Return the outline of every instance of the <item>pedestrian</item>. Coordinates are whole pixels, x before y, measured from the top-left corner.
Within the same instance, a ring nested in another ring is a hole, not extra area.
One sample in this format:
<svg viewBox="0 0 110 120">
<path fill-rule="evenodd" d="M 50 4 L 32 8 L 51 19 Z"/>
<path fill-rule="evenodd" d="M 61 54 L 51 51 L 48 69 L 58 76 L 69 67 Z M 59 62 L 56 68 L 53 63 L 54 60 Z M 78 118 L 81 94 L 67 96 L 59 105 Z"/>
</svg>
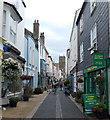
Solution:
<svg viewBox="0 0 110 120">
<path fill-rule="evenodd" d="M 50 83 L 48 86 L 48 89 L 49 95 L 52 91 L 52 85 Z"/>
<path fill-rule="evenodd" d="M 62 88 L 63 84 L 61 80 L 59 82 L 60 89 L 62 92 Z"/>
<path fill-rule="evenodd" d="M 53 91 L 56 95 L 57 89 L 57 85 L 55 81 L 53 84 Z"/>
</svg>

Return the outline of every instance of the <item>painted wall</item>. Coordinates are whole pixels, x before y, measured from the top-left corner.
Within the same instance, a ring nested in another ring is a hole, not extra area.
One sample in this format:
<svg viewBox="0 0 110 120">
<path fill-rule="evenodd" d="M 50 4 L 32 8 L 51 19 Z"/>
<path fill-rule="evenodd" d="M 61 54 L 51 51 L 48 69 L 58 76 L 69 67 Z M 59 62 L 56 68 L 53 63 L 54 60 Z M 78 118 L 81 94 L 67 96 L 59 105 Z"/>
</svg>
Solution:
<svg viewBox="0 0 110 120">
<path fill-rule="evenodd" d="M 21 55 L 23 58 L 24 54 L 24 28 L 25 14 L 25 7 L 22 2 L 21 0 L 9 0 L 11 1 L 7 0 L 3 0 L 11 4 L 15 5 L 15 8 L 16 6 L 18 13 L 19 11 L 20 16 L 24 19 L 19 23 L 16 23 L 17 27 L 15 28 L 17 32 L 16 33 L 16 40 L 15 44 L 11 42 L 10 37 L 10 27 L 14 28 L 15 27 L 14 24 L 13 25 L 11 19 L 10 14 L 10 8 L 6 6 L 4 8 L 6 11 L 6 37 L 5 37 L 7 41 L 17 48 L 17 49 L 21 51 Z"/>
<path fill-rule="evenodd" d="M 34 88 L 38 86 L 38 63 L 39 65 L 38 60 L 38 51 L 35 47 L 35 45 L 34 41 L 32 37 L 28 36 L 27 39 L 25 36 L 24 41 L 24 55 L 26 60 L 25 67 L 25 74 L 33 76 L 32 88 L 33 87 Z"/>
<path fill-rule="evenodd" d="M 1 65 L 2 61 L 1 59 L 2 59 L 2 49 L 3 47 L 2 47 L 2 40 L 1 40 L 1 37 L 2 37 L 2 13 L 3 13 L 3 1 L 2 0 L 0 0 L 0 65 Z M 1 90 L 2 86 L 1 87 L 2 77 L 0 77 L 0 90 Z M 0 66 L 0 76 L 2 76 L 2 71 Z M 2 101 L 1 101 L 1 92 L 0 92 L 0 103 L 2 103 Z M 0 105 L 1 105 L 1 104 Z"/>
</svg>

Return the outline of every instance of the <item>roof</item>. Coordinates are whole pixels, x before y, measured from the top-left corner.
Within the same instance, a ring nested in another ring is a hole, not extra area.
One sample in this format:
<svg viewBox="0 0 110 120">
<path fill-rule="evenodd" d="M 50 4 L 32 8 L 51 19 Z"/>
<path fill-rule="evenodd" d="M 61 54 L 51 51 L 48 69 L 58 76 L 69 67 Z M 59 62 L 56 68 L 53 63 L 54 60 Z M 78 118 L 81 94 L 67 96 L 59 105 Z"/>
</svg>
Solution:
<svg viewBox="0 0 110 120">
<path fill-rule="evenodd" d="M 76 23 L 77 25 L 79 21 L 84 9 L 86 4 L 88 0 L 84 0 L 83 4 L 80 11 L 79 15 L 77 19 Z"/>
<path fill-rule="evenodd" d="M 19 19 L 18 22 L 21 22 L 23 19 L 19 13 L 14 5 L 7 2 L 5 2 L 3 3 L 11 7 L 17 15 Z"/>
<path fill-rule="evenodd" d="M 25 8 L 26 6 L 26 5 L 24 1 L 22 0 L 22 4 L 23 4 Z"/>
</svg>

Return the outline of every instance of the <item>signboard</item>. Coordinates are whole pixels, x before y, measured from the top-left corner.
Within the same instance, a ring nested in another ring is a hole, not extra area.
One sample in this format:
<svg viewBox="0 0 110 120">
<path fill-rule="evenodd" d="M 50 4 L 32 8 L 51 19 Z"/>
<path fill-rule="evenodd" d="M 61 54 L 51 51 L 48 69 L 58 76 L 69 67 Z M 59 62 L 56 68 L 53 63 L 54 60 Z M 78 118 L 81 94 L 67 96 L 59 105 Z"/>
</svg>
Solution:
<svg viewBox="0 0 110 120">
<path fill-rule="evenodd" d="M 94 66 L 104 66 L 104 53 L 94 53 L 93 58 L 93 62 Z"/>
<path fill-rule="evenodd" d="M 85 111 L 84 109 L 85 113 L 92 113 L 93 111 L 89 108 L 94 105 L 98 102 L 97 98 L 95 94 L 83 94 L 82 98 L 83 96 L 84 107 Z"/>
<path fill-rule="evenodd" d="M 91 66 L 91 67 L 84 69 L 83 72 L 86 73 L 96 70 L 103 68 L 105 66 Z"/>
</svg>

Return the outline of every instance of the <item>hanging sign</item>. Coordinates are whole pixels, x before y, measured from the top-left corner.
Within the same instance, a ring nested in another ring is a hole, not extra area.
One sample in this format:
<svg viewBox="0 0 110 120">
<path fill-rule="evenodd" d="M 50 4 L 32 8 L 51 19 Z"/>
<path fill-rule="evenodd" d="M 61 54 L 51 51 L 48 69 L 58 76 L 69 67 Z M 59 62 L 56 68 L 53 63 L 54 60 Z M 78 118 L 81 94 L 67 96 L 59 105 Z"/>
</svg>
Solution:
<svg viewBox="0 0 110 120">
<path fill-rule="evenodd" d="M 94 66 L 104 66 L 105 65 L 104 60 L 104 53 L 94 53 L 93 56 L 93 62 Z"/>
</svg>

